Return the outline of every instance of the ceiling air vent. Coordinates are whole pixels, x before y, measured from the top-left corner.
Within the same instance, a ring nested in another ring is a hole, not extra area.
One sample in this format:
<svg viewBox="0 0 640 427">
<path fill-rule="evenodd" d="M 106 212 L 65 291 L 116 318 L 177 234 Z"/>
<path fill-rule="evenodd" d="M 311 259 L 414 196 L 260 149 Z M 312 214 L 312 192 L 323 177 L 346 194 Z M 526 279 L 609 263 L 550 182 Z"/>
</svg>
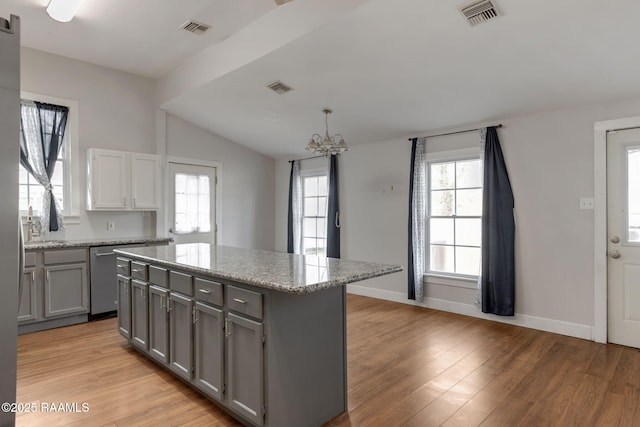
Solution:
<svg viewBox="0 0 640 427">
<path fill-rule="evenodd" d="M 275 92 L 280 95 L 287 93 L 288 91 L 292 90 L 292 88 L 282 83 L 283 82 L 275 81 L 277 82 L 272 83 L 267 86 L 269 88 Z"/>
<path fill-rule="evenodd" d="M 460 9 L 461 12 L 472 26 L 491 20 L 501 15 L 501 14 L 495 5 L 491 0 L 483 0 L 471 4 Z"/>
<path fill-rule="evenodd" d="M 211 26 L 195 21 L 189 21 L 187 22 L 180 27 L 185 30 L 199 35 L 202 34 L 207 31 L 210 27 Z"/>
</svg>

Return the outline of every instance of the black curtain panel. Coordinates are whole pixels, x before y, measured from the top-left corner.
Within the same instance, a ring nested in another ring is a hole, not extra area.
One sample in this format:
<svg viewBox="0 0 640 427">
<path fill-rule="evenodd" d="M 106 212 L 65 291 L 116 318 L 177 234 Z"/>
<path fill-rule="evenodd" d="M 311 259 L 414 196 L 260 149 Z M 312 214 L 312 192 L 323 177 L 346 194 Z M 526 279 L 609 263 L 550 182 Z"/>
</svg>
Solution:
<svg viewBox="0 0 640 427">
<path fill-rule="evenodd" d="M 25 111 L 21 112 L 22 128 L 22 137 L 20 145 L 20 161 L 22 165 L 46 190 L 45 194 L 49 201 L 48 205 L 49 211 L 44 213 L 43 217 L 49 219 L 49 224 L 43 224 L 50 231 L 58 231 L 61 214 L 52 192 L 53 188 L 50 183 L 64 138 L 69 109 L 67 107 L 37 102 L 32 103 L 25 103 L 22 108 L 32 108 L 35 104 L 36 113 Z M 46 203 L 43 209 L 47 208 Z"/>
<path fill-rule="evenodd" d="M 294 172 L 295 162 L 294 161 L 290 162 L 291 164 L 290 177 L 289 189 L 288 210 L 288 230 L 287 253 L 294 253 L 294 227 L 293 220 L 294 222 L 293 205 L 293 190 L 294 182 L 293 184 L 294 176 Z"/>
<path fill-rule="evenodd" d="M 410 169 L 409 195 L 408 224 L 408 266 L 407 270 L 408 276 L 408 299 L 414 300 L 416 299 L 415 284 L 414 257 L 413 226 L 413 197 L 414 181 L 415 167 L 416 149 L 418 138 L 413 138 L 412 141 L 411 160 Z"/>
<path fill-rule="evenodd" d="M 340 258 L 340 228 L 339 205 L 339 190 L 338 167 L 337 155 L 330 155 L 330 162 L 329 181 L 328 204 L 327 229 L 327 257 Z"/>
<path fill-rule="evenodd" d="M 514 200 L 511 186 L 496 129 L 495 127 L 488 127 L 484 152 L 483 215 L 482 220 L 482 266 L 480 283 L 482 296 L 482 312 L 505 316 L 513 316 L 515 311 L 515 241 Z"/>
</svg>

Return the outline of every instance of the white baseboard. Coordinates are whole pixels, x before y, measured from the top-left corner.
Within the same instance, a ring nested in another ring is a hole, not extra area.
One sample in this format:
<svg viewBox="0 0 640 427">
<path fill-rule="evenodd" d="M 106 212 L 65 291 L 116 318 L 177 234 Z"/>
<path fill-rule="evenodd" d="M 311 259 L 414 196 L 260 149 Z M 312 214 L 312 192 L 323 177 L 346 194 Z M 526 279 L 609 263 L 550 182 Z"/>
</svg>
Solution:
<svg viewBox="0 0 640 427">
<path fill-rule="evenodd" d="M 381 299 L 410 305 L 414 305 L 464 315 L 545 331 L 589 340 L 593 340 L 592 332 L 593 326 L 579 324 L 563 321 L 516 313 L 515 317 L 506 317 L 498 316 L 482 313 L 475 305 L 434 298 L 425 298 L 424 302 L 420 303 L 413 300 L 408 300 L 406 295 L 403 293 L 357 285 L 347 285 L 347 291 L 348 293 Z"/>
</svg>

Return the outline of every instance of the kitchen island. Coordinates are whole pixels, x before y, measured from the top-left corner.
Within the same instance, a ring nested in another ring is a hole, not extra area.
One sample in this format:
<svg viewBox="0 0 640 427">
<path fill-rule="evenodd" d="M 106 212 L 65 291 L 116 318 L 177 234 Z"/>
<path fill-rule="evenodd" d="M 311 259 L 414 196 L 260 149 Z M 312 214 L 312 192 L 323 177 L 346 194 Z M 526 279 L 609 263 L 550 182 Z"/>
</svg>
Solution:
<svg viewBox="0 0 640 427">
<path fill-rule="evenodd" d="M 400 266 L 200 244 L 177 245 L 117 250 L 119 332 L 137 349 L 193 386 L 243 423 L 258 426 L 319 426 L 347 410 L 346 363 L 346 284 L 400 271 Z"/>
</svg>

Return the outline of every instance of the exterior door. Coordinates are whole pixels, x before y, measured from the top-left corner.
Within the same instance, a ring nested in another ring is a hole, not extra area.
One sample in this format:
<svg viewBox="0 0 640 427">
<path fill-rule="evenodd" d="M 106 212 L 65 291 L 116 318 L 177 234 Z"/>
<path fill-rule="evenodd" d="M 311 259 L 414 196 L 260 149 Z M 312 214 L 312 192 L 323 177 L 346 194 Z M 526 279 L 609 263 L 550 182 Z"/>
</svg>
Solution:
<svg viewBox="0 0 640 427">
<path fill-rule="evenodd" d="M 200 166 L 169 162 L 169 212 L 170 230 L 176 243 L 207 243 L 216 244 L 216 220 L 215 216 L 216 168 L 212 167 Z"/>
<path fill-rule="evenodd" d="M 607 171 L 608 263 L 608 342 L 640 348 L 640 128 L 609 132 L 607 136 Z"/>
</svg>

